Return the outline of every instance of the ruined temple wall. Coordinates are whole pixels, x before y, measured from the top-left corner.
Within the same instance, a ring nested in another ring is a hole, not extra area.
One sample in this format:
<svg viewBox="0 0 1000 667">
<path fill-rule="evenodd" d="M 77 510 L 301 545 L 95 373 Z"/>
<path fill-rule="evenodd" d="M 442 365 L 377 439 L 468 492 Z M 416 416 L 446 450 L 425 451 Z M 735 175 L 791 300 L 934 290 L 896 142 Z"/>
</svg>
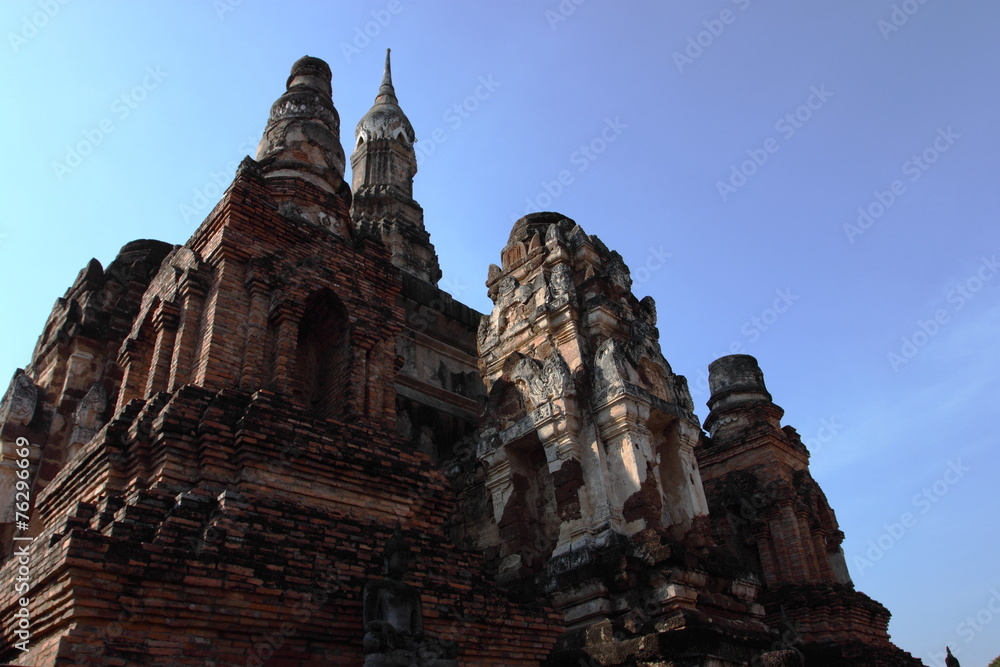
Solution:
<svg viewBox="0 0 1000 667">
<path fill-rule="evenodd" d="M 454 455 L 456 445 L 471 438 L 477 426 L 477 419 L 484 390 L 477 367 L 476 332 L 482 315 L 454 299 L 444 290 L 404 272 L 399 302 L 403 310 L 405 327 L 397 338 L 397 352 L 400 362 L 396 378 L 398 432 L 415 447 L 427 453 L 437 462 L 442 462 Z"/>
<path fill-rule="evenodd" d="M 274 394 L 215 393 L 189 386 L 160 405 L 132 406 L 85 448 L 73 466 L 63 470 L 40 500 L 48 525 L 32 546 L 33 650 L 16 658 L 23 665 L 146 664 L 147 656 L 164 665 L 245 664 L 254 654 L 294 664 L 359 664 L 363 660 L 360 597 L 365 581 L 381 577 L 380 548 L 398 521 L 418 560 L 409 582 L 421 589 L 427 633 L 458 643 L 464 664 L 535 665 L 548 653 L 562 627 L 551 611 L 509 604 L 483 574 L 477 561 L 444 539 L 443 524 L 453 509 L 443 478 L 421 452 L 405 451 L 391 434 L 350 423 L 312 420 L 303 410 L 286 408 Z M 140 454 L 170 464 L 147 479 L 128 476 L 126 470 Z M 9 619 L 15 602 L 6 587 L 0 596 L 0 618 Z M 6 580 L 15 564 L 8 560 L 0 574 Z M 8 619 L 2 631 L 9 640 L 12 627 Z"/>
<path fill-rule="evenodd" d="M 31 445 L 29 449 L 31 495 L 33 499 L 49 483 L 69 458 L 102 427 L 111 415 L 122 374 L 116 363 L 119 348 L 139 310 L 143 292 L 173 246 L 162 242 L 143 240 L 127 243 L 105 270 L 95 258 L 82 270 L 64 296 L 56 301 L 25 371 L 17 370 L 0 408 L 0 544 L 5 554 L 9 552 L 14 525 L 13 510 L 17 437 L 25 438 Z M 36 522 L 27 533 L 33 534 L 39 529 Z"/>
<path fill-rule="evenodd" d="M 438 311 L 439 290 L 405 284 L 386 246 L 355 231 L 349 218 L 350 193 L 337 176 L 280 156 L 242 162 L 233 184 L 187 244 L 170 253 L 135 295 L 135 308 L 113 350 L 120 386 L 108 398 L 115 417 L 85 442 L 37 498 L 37 538 L 32 544 L 32 652 L 18 659 L 26 665 L 140 663 L 185 664 L 244 664 L 263 649 L 292 664 L 357 664 L 363 659 L 360 599 L 365 583 L 381 576 L 379 545 L 398 525 L 421 561 L 411 581 L 421 589 L 428 633 L 458 643 L 461 656 L 473 664 L 539 664 L 561 631 L 561 618 L 542 607 L 513 604 L 489 581 L 477 559 L 447 541 L 444 523 L 455 511 L 444 481 L 427 456 L 397 434 L 398 337 L 405 329 L 417 342 L 419 366 L 432 370 L 409 377 L 423 403 L 443 402 L 469 428 L 480 386 L 470 381 L 476 365 L 470 352 L 478 314 L 454 302 Z M 12 638 L 14 600 L 6 590 L 0 604 L 5 639 Z M 271 116 L 294 130 L 299 107 L 280 103 Z M 423 331 L 406 325 L 407 313 L 435 314 Z M 313 601 L 315 605 L 285 631 L 282 622 Z M 0 579 L 14 576 L 16 563 L 6 561 Z M 336 599 L 313 600 L 333 585 Z M 299 73 L 317 66 L 307 58 Z M 260 650 L 265 633 L 273 645 Z"/>
</svg>

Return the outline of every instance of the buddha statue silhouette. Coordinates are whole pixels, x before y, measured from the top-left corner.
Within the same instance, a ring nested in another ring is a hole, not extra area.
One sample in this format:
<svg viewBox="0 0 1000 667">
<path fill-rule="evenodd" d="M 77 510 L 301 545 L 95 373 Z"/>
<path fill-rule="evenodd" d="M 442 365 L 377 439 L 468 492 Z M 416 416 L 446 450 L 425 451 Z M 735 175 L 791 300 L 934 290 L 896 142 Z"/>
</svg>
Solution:
<svg viewBox="0 0 1000 667">
<path fill-rule="evenodd" d="M 447 646 L 426 636 L 423 627 L 422 604 L 419 590 L 402 581 L 410 565 L 411 552 L 402 535 L 401 529 L 397 527 L 395 532 L 385 545 L 383 555 L 385 579 L 368 581 L 363 590 L 364 647 L 366 654 L 365 667 L 417 666 L 422 667 L 457 667 L 458 663 L 453 659 L 456 652 L 455 645 Z"/>
</svg>

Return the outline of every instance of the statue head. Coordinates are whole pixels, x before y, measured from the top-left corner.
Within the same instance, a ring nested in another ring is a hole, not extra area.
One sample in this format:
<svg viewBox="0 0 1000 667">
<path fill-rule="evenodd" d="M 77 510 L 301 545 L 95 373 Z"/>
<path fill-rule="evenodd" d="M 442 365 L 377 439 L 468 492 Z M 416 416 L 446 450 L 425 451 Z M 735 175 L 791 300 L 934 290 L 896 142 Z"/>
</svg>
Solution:
<svg viewBox="0 0 1000 667">
<path fill-rule="evenodd" d="M 406 543 L 399 526 L 397 526 L 393 535 L 387 542 L 384 549 L 383 558 L 385 568 L 385 572 L 388 577 L 399 580 L 403 577 L 408 569 L 411 558 L 411 553 L 409 547 Z"/>
</svg>

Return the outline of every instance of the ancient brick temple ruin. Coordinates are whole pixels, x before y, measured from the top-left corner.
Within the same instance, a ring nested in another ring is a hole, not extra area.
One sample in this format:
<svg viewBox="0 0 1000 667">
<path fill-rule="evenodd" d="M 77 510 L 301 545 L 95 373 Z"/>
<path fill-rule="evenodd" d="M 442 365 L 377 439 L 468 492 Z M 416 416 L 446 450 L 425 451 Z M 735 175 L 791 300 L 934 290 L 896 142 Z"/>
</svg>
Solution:
<svg viewBox="0 0 1000 667">
<path fill-rule="evenodd" d="M 436 285 L 442 273 L 413 192 L 415 131 L 398 104 L 388 64 L 373 107 L 356 125 L 349 186 L 328 64 L 307 56 L 294 64 L 285 91 L 274 104 L 255 159 L 245 158 L 219 203 L 182 247 L 145 239 L 127 244 L 107 267 L 92 259 L 52 311 L 26 369 L 16 371 L 0 410 L 0 530 L 6 559 L 0 571 L 1 660 L 20 665 L 533 665 L 564 666 L 920 665 L 888 640 L 888 610 L 854 588 L 846 569 L 836 517 L 808 469 L 809 454 L 768 392 L 754 358 L 727 356 L 711 364 L 709 414 L 700 422 L 684 377 L 676 375 L 661 353 L 655 303 L 632 293 L 629 270 L 619 254 L 561 214 L 540 212 L 518 220 L 485 283 L 495 307 L 485 316 L 456 301 Z M 31 490 L 28 506 L 15 499 L 18 488 Z"/>
</svg>

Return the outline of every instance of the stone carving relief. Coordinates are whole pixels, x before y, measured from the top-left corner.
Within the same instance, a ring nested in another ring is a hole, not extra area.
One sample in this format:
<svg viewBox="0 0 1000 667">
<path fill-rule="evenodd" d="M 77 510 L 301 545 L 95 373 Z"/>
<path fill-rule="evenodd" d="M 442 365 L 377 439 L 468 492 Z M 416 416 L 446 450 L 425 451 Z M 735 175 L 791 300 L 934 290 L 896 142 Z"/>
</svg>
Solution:
<svg viewBox="0 0 1000 667">
<path fill-rule="evenodd" d="M 67 450 L 67 456 L 71 457 L 85 444 L 91 440 L 102 427 L 104 423 L 104 415 L 107 408 L 108 399 L 106 390 L 102 382 L 95 382 L 73 412 L 73 428 Z"/>
<path fill-rule="evenodd" d="M 571 301 L 576 297 L 576 289 L 574 284 L 570 267 L 565 264 L 561 263 L 555 266 L 550 275 L 549 285 L 551 290 L 553 300 L 556 305 Z"/>
<path fill-rule="evenodd" d="M 612 339 L 607 339 L 599 347 L 595 355 L 594 372 L 594 388 L 595 398 L 610 398 L 624 393 L 626 383 L 637 384 L 638 376 L 636 370 L 628 361 L 625 356 L 622 344 Z"/>
<path fill-rule="evenodd" d="M 0 406 L 0 423 L 15 423 L 21 425 L 27 425 L 33 418 L 37 404 L 38 394 L 38 389 L 31 379 L 24 371 L 19 369 L 12 380 Z"/>
<path fill-rule="evenodd" d="M 542 370 L 543 382 L 547 395 L 553 399 L 557 399 L 561 397 L 573 397 L 576 393 L 574 381 L 570 369 L 562 355 L 558 351 L 554 351 L 547 358 Z"/>
<path fill-rule="evenodd" d="M 605 269 L 611 284 L 623 292 L 629 290 L 632 285 L 632 281 L 630 273 L 620 254 L 616 252 L 610 252 L 611 260 L 606 264 Z"/>
</svg>

